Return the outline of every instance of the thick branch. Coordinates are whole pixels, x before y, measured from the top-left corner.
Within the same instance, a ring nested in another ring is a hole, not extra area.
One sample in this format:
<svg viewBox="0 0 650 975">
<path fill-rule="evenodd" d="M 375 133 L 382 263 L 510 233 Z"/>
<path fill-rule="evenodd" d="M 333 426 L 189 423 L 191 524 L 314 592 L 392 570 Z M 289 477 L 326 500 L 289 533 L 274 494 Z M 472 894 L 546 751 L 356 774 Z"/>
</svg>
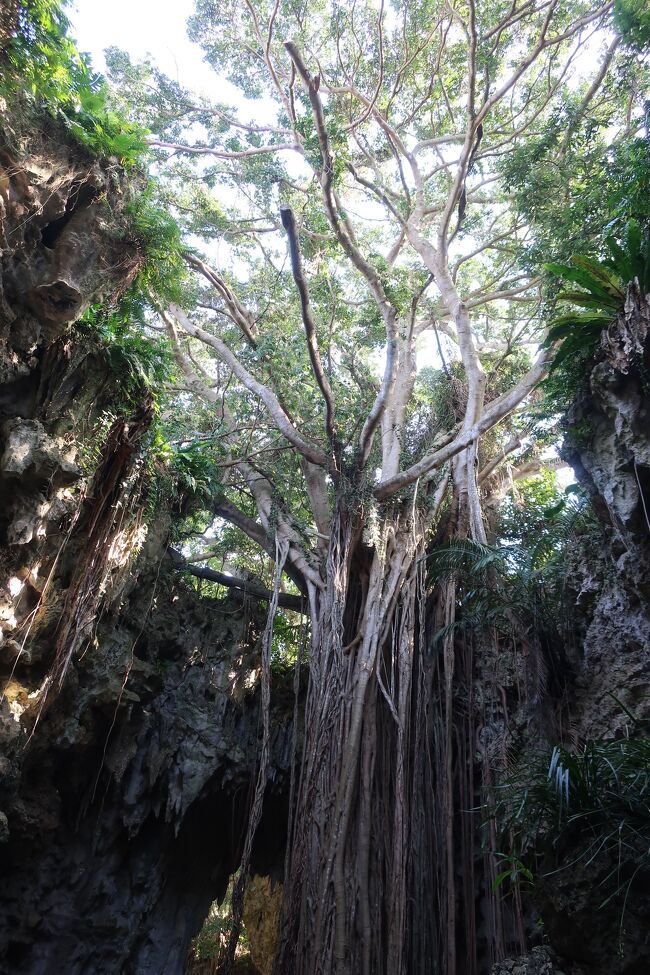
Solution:
<svg viewBox="0 0 650 975">
<path fill-rule="evenodd" d="M 208 385 L 198 374 L 193 364 L 183 350 L 181 346 L 173 319 L 163 311 L 160 311 L 161 316 L 165 324 L 168 336 L 171 342 L 175 360 L 187 379 L 191 390 L 204 398 L 213 405 L 219 401 L 219 397 L 216 391 Z"/>
<path fill-rule="evenodd" d="M 275 393 L 253 377 L 221 339 L 193 324 L 178 305 L 170 305 L 170 311 L 186 332 L 214 349 L 220 358 L 247 389 L 260 398 L 281 433 L 303 456 L 316 465 L 325 467 L 329 464 L 326 455 L 305 440 L 296 429 L 283 409 Z"/>
<path fill-rule="evenodd" d="M 352 263 L 366 280 L 378 306 L 386 327 L 387 344 L 385 372 L 378 395 L 366 420 L 360 438 L 359 447 L 362 463 L 367 459 L 375 432 L 394 382 L 397 363 L 397 312 L 387 297 L 378 272 L 363 256 L 356 245 L 349 227 L 341 217 L 336 203 L 333 185 L 334 177 L 334 159 L 329 142 L 322 105 L 317 86 L 311 77 L 297 48 L 293 43 L 287 42 L 285 46 L 308 94 L 318 136 L 322 160 L 321 185 L 328 219 L 342 248 Z"/>
<path fill-rule="evenodd" d="M 275 559 L 275 544 L 270 535 L 263 526 L 248 516 L 227 498 L 222 498 L 212 506 L 213 513 L 238 528 L 263 550 L 271 559 Z M 306 557 L 304 552 L 299 552 L 294 543 L 290 552 L 290 556 L 285 563 L 284 570 L 298 588 L 302 591 L 306 591 L 306 578 L 303 569 L 306 564 Z M 321 472 L 322 468 L 312 468 L 313 470 Z M 295 563 L 300 561 L 300 565 Z"/>
<path fill-rule="evenodd" d="M 280 143 L 268 146 L 253 147 L 245 150 L 233 151 L 219 150 L 218 148 L 203 146 L 191 146 L 173 143 L 169 143 L 154 139 L 149 139 L 148 145 L 158 148 L 171 150 L 177 153 L 185 153 L 195 155 L 210 155 L 217 158 L 231 160 L 244 158 L 286 150 L 301 151 L 298 145 L 290 143 Z"/>
<path fill-rule="evenodd" d="M 566 130 L 560 149 L 561 156 L 564 157 L 569 146 L 572 138 L 588 106 L 601 87 L 621 40 L 620 36 L 616 36 L 609 47 L 598 71 L 594 79 Z"/>
<path fill-rule="evenodd" d="M 301 458 L 301 466 L 316 528 L 319 535 L 318 542 L 318 547 L 324 549 L 323 541 L 331 535 L 331 514 L 328 496 L 326 477 L 323 469 L 309 463 L 305 458 Z"/>
<path fill-rule="evenodd" d="M 427 455 L 406 470 L 389 479 L 382 481 L 376 488 L 373 494 L 380 500 L 385 500 L 401 489 L 415 482 L 419 477 L 440 466 L 476 441 L 483 434 L 511 412 L 546 375 L 553 350 L 545 350 L 534 365 L 513 389 L 489 404 L 475 423 L 469 427 L 463 426 L 459 434 L 452 430 L 446 443 L 435 451 Z"/>
<path fill-rule="evenodd" d="M 480 307 L 497 300 L 512 299 L 528 291 L 538 285 L 541 281 L 541 277 L 534 277 L 526 282 L 522 285 L 511 288 L 485 294 L 479 297 L 474 298 L 468 297 L 465 303 L 468 309 Z"/>
<path fill-rule="evenodd" d="M 252 581 L 246 580 L 205 567 L 190 564 L 178 551 L 171 549 L 168 552 L 174 563 L 179 569 L 188 573 L 197 578 L 217 583 L 226 587 L 235 589 L 255 599 L 268 600 L 272 599 L 272 592 L 263 586 Z M 303 596 L 281 593 L 280 592 L 278 602 L 281 607 L 299 612 L 304 611 L 305 603 Z"/>
<path fill-rule="evenodd" d="M 259 524 L 249 517 L 234 504 L 226 498 L 220 498 L 213 506 L 212 510 L 215 515 L 224 519 L 244 532 L 248 537 L 262 548 L 270 557 L 274 559 L 274 546 L 262 525 Z"/>
<path fill-rule="evenodd" d="M 521 440 L 517 435 L 511 439 L 497 455 L 493 457 L 479 473 L 477 477 L 477 481 L 479 485 L 486 481 L 499 465 L 512 453 L 521 447 Z"/>
<path fill-rule="evenodd" d="M 195 255 L 185 251 L 184 256 L 187 262 L 202 274 L 217 291 L 223 299 L 233 322 L 238 326 L 252 347 L 256 347 L 257 333 L 257 328 L 251 315 L 241 304 L 236 296 L 221 277 L 211 268 Z"/>
</svg>

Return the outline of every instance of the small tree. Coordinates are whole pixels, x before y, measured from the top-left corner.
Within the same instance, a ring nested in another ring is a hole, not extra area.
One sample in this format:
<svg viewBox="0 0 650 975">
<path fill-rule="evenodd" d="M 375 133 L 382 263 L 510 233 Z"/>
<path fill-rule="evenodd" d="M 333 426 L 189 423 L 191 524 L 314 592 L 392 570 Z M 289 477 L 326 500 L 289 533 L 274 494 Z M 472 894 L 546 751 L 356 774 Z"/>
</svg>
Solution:
<svg viewBox="0 0 650 975">
<path fill-rule="evenodd" d="M 190 95 L 146 66 L 133 67 L 114 51 L 111 66 L 128 105 L 138 104 L 166 167 L 160 181 L 187 231 L 205 242 L 185 252 L 191 274 L 185 308 L 174 302 L 161 313 L 187 387 L 178 402 L 207 403 L 220 444 L 223 483 L 213 511 L 281 565 L 302 599 L 312 628 L 304 740 L 291 827 L 283 932 L 277 971 L 299 975 L 359 973 L 456 972 L 457 916 L 454 764 L 461 755 L 453 739 L 455 577 L 452 573 L 437 591 L 437 618 L 446 635 L 435 666 L 429 642 L 422 555 L 432 536 L 487 542 L 482 504 L 493 473 L 509 456 L 531 468 L 531 438 L 521 407 L 545 375 L 551 351 L 538 353 L 547 298 L 534 257 L 535 213 L 524 215 L 509 187 L 540 158 L 560 208 L 571 208 L 581 190 L 578 163 L 615 125 L 634 127 L 635 93 L 609 77 L 623 56 L 609 28 L 610 6 L 580 0 L 421 2 L 302 3 L 297 0 L 199 0 L 189 28 L 212 66 L 258 104 L 257 114 Z M 417 371 L 422 354 L 438 367 Z"/>
</svg>

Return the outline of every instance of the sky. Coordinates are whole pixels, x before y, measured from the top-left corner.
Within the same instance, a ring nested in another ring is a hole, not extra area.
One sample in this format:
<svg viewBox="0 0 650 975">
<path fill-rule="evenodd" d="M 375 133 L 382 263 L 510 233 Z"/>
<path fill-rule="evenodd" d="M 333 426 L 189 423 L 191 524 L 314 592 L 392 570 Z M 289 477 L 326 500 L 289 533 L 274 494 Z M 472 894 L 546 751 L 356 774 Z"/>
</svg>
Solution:
<svg viewBox="0 0 650 975">
<path fill-rule="evenodd" d="M 116 46 L 125 50 L 137 61 L 150 54 L 161 71 L 194 91 L 214 94 L 217 85 L 219 98 L 237 108 L 241 119 L 250 121 L 266 107 L 259 102 L 247 101 L 226 79 L 220 78 L 204 63 L 202 49 L 187 38 L 186 21 L 194 10 L 194 0 L 115 0 L 109 4 L 99 0 L 73 0 L 69 14 L 79 49 L 91 55 L 94 67 L 103 73 L 106 68 L 103 52 L 107 47 Z M 418 367 L 439 365 L 439 358 L 433 334 L 425 333 L 419 342 Z M 220 241 L 215 241 L 206 251 L 217 265 L 233 262 L 230 246 Z M 294 165 L 299 168 L 291 175 L 298 176 L 302 162 L 286 152 L 285 159 L 291 173 Z M 275 105 L 269 100 L 269 107 L 274 113 Z M 366 217 L 370 205 L 365 201 Z"/>
<path fill-rule="evenodd" d="M 159 70 L 183 86 L 197 93 L 218 96 L 218 100 L 237 108 L 241 119 L 249 122 L 277 109 L 272 99 L 262 99 L 255 102 L 245 99 L 237 88 L 224 78 L 217 75 L 203 60 L 203 50 L 188 39 L 186 27 L 187 20 L 194 11 L 194 0 L 111 0 L 110 4 L 102 0 L 73 0 L 67 12 L 80 50 L 91 55 L 94 68 L 105 74 L 106 65 L 103 53 L 106 48 L 115 46 L 127 51 L 134 60 L 141 60 L 150 54 Z"/>
<path fill-rule="evenodd" d="M 188 87 L 206 91 L 214 86 L 214 73 L 203 62 L 202 50 L 187 39 L 186 22 L 194 7 L 192 0 L 114 0 L 109 3 L 98 0 L 74 0 L 69 15 L 80 50 L 91 54 L 94 66 L 101 71 L 106 70 L 102 52 L 107 47 L 116 46 L 126 50 L 135 58 L 140 59 L 150 52 L 162 71 Z"/>
</svg>

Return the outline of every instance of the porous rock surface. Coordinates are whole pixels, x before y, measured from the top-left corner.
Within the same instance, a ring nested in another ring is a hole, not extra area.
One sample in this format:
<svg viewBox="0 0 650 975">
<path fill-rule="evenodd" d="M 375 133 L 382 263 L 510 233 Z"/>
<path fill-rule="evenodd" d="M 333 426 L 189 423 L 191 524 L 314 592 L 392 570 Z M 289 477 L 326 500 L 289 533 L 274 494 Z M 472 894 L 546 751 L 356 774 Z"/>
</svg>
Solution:
<svg viewBox="0 0 650 975">
<path fill-rule="evenodd" d="M 635 282 L 628 289 L 624 310 L 602 336 L 602 349 L 585 388 L 568 414 L 564 453 L 589 496 L 603 528 L 601 549 L 585 553 L 585 561 L 575 567 L 576 615 L 582 619 L 584 636 L 574 655 L 575 682 L 568 688 L 568 711 L 572 734 L 577 741 L 650 735 L 650 304 Z M 643 838 L 636 858 L 626 849 L 627 864 L 622 872 L 614 854 L 593 850 L 593 836 L 576 831 L 556 850 L 554 867 L 545 878 L 543 868 L 534 895 L 548 940 L 572 972 L 594 975 L 640 975 L 650 970 L 650 873 Z M 620 892 L 609 898 L 614 878 Z"/>
<path fill-rule="evenodd" d="M 104 619 L 95 642 L 78 662 L 57 699 L 32 732 L 33 714 L 3 705 L 1 739 L 5 766 L 2 800 L 8 834 L 0 852 L 3 883 L 0 922 L 0 972 L 37 975 L 59 971 L 74 975 L 93 972 L 159 974 L 182 972 L 189 945 L 213 900 L 222 896 L 240 855 L 247 804 L 258 745 L 259 704 L 255 689 L 257 655 L 247 649 L 256 626 L 241 601 L 199 600 L 194 592 L 167 578 L 164 572 L 142 576 L 123 602 L 118 618 Z M 269 793 L 253 859 L 255 868 L 266 874 L 281 860 L 286 811 L 282 792 L 290 753 L 291 729 L 288 716 L 274 713 Z"/>
<path fill-rule="evenodd" d="M 126 286 L 138 257 L 120 222 L 125 189 L 122 172 L 109 161 L 100 165 L 44 127 L 27 145 L 5 130 L 0 136 L 0 620 L 0 974 L 7 975 L 178 975 L 184 970 L 190 939 L 199 929 L 212 900 L 220 897 L 239 861 L 259 746 L 258 611 L 237 597 L 221 602 L 203 597 L 182 582 L 166 553 L 170 517 L 163 510 L 153 522 L 143 517 L 145 481 L 139 474 L 137 444 L 128 440 L 136 422 L 146 431 L 147 406 L 106 426 L 101 419 L 120 400 L 120 379 L 99 343 L 71 326 L 88 304 Z M 273 710 L 269 786 L 251 865 L 260 874 L 277 874 L 283 860 L 291 709 Z M 50 676 L 60 649 L 65 658 L 54 682 Z M 62 621 L 71 625 L 62 643 Z M 99 556 L 102 572 L 92 575 Z"/>
<path fill-rule="evenodd" d="M 493 965 L 491 975 L 571 975 L 568 971 L 558 967 L 558 963 L 550 949 L 542 946 L 537 946 L 527 955 L 518 958 L 506 959 Z"/>
<path fill-rule="evenodd" d="M 568 434 L 563 452 L 592 501 L 606 532 L 604 549 L 588 553 L 588 563 L 582 566 L 581 590 L 578 595 L 578 608 L 587 623 L 579 660 L 575 661 L 578 678 L 570 708 L 576 732 L 583 738 L 611 737 L 633 729 L 626 708 L 637 720 L 636 732 L 650 732 L 650 306 L 635 283 L 629 287 L 624 311 L 603 335 L 603 353 L 590 374 L 588 390 L 577 400 L 567 418 Z"/>
</svg>

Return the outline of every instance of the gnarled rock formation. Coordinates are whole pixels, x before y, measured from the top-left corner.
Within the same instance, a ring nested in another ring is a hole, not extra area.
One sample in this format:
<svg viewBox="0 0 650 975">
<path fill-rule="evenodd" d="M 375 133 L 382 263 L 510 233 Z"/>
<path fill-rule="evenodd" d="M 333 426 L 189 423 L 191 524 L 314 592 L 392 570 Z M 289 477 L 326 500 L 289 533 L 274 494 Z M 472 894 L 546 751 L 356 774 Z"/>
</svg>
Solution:
<svg viewBox="0 0 650 975">
<path fill-rule="evenodd" d="M 576 663 L 578 678 L 571 710 L 575 730 L 584 738 L 610 737 L 630 726 L 624 707 L 636 717 L 647 733 L 650 729 L 650 335 L 650 304 L 635 282 L 628 289 L 624 311 L 603 335 L 603 353 L 590 373 L 588 387 L 573 406 L 567 418 L 568 434 L 563 452 L 589 496 L 606 532 L 606 550 L 589 553 L 589 562 L 585 566 L 578 603 L 587 622 L 581 657 Z"/>
<path fill-rule="evenodd" d="M 125 285 L 136 272 L 139 258 L 136 248 L 126 246 L 128 236 L 123 211 L 130 190 L 118 162 L 99 163 L 66 138 L 57 138 L 57 126 L 53 119 L 46 119 L 27 136 L 13 131 L 8 123 L 0 139 L 0 246 L 3 252 L 0 267 L 0 382 L 8 383 L 28 374 L 31 357 L 41 348 L 51 344 L 94 301 Z"/>
<path fill-rule="evenodd" d="M 148 479 L 139 452 L 152 414 L 144 389 L 140 404 L 120 414 L 121 381 L 98 342 L 71 325 L 88 304 L 125 286 L 140 257 L 129 243 L 121 210 L 129 191 L 118 166 L 90 161 L 80 149 L 41 131 L 26 144 L 6 133 L 0 145 L 0 467 L 0 833 L 0 974 L 176 975 L 183 970 L 190 941 L 239 862 L 259 745 L 258 610 L 239 597 L 221 602 L 201 596 L 182 582 L 166 553 L 169 515 L 144 515 Z M 251 865 L 259 874 L 277 874 L 283 861 L 288 765 L 292 730 L 290 707 L 274 709 L 269 786 Z"/>
<path fill-rule="evenodd" d="M 29 546 L 47 533 L 46 524 L 72 515 L 83 479 L 79 461 L 79 450 L 88 445 L 99 416 L 110 405 L 119 386 L 97 341 L 70 342 L 70 326 L 91 303 L 122 290 L 129 282 L 142 259 L 138 247 L 130 241 L 124 211 L 130 192 L 123 170 L 114 161 L 100 164 L 59 132 L 55 120 L 43 119 L 28 136 L 7 122 L 0 135 L 0 546 Z"/>
<path fill-rule="evenodd" d="M 528 955 L 513 959 L 506 959 L 495 964 L 492 968 L 491 975 L 569 975 L 559 965 L 552 952 L 547 947 L 537 946 Z"/>
<path fill-rule="evenodd" d="M 124 599 L 119 615 L 101 622 L 94 642 L 75 663 L 60 693 L 33 732 L 28 700 L 25 712 L 4 710 L 4 787 L 0 803 L 6 815 L 7 842 L 0 848 L 3 882 L 0 934 L 0 971 L 33 975 L 40 973 L 178 973 L 182 970 L 191 937 L 197 932 L 212 900 L 224 895 L 229 876 L 237 868 L 257 751 L 259 703 L 255 692 L 257 655 L 248 649 L 257 624 L 240 600 L 218 602 L 200 597 L 156 568 L 140 579 Z M 282 861 L 286 807 L 283 795 L 291 741 L 290 715 L 273 714 L 271 783 L 253 857 L 254 868 L 265 874 Z"/>
<path fill-rule="evenodd" d="M 572 731 L 579 739 L 599 739 L 650 734 L 650 305 L 635 281 L 629 286 L 624 310 L 602 336 L 602 350 L 590 373 L 587 385 L 568 414 L 564 453 L 591 500 L 603 528 L 603 549 L 586 553 L 586 561 L 576 568 L 578 587 L 576 613 L 583 618 L 584 636 L 573 664 L 576 676 L 568 703 Z M 544 923 L 544 930 L 567 971 L 597 975 L 640 975 L 650 969 L 650 910 L 647 841 L 639 837 L 639 850 L 618 850 L 577 826 L 558 841 L 552 871 L 545 877 L 543 869 L 534 896 Z"/>
</svg>

